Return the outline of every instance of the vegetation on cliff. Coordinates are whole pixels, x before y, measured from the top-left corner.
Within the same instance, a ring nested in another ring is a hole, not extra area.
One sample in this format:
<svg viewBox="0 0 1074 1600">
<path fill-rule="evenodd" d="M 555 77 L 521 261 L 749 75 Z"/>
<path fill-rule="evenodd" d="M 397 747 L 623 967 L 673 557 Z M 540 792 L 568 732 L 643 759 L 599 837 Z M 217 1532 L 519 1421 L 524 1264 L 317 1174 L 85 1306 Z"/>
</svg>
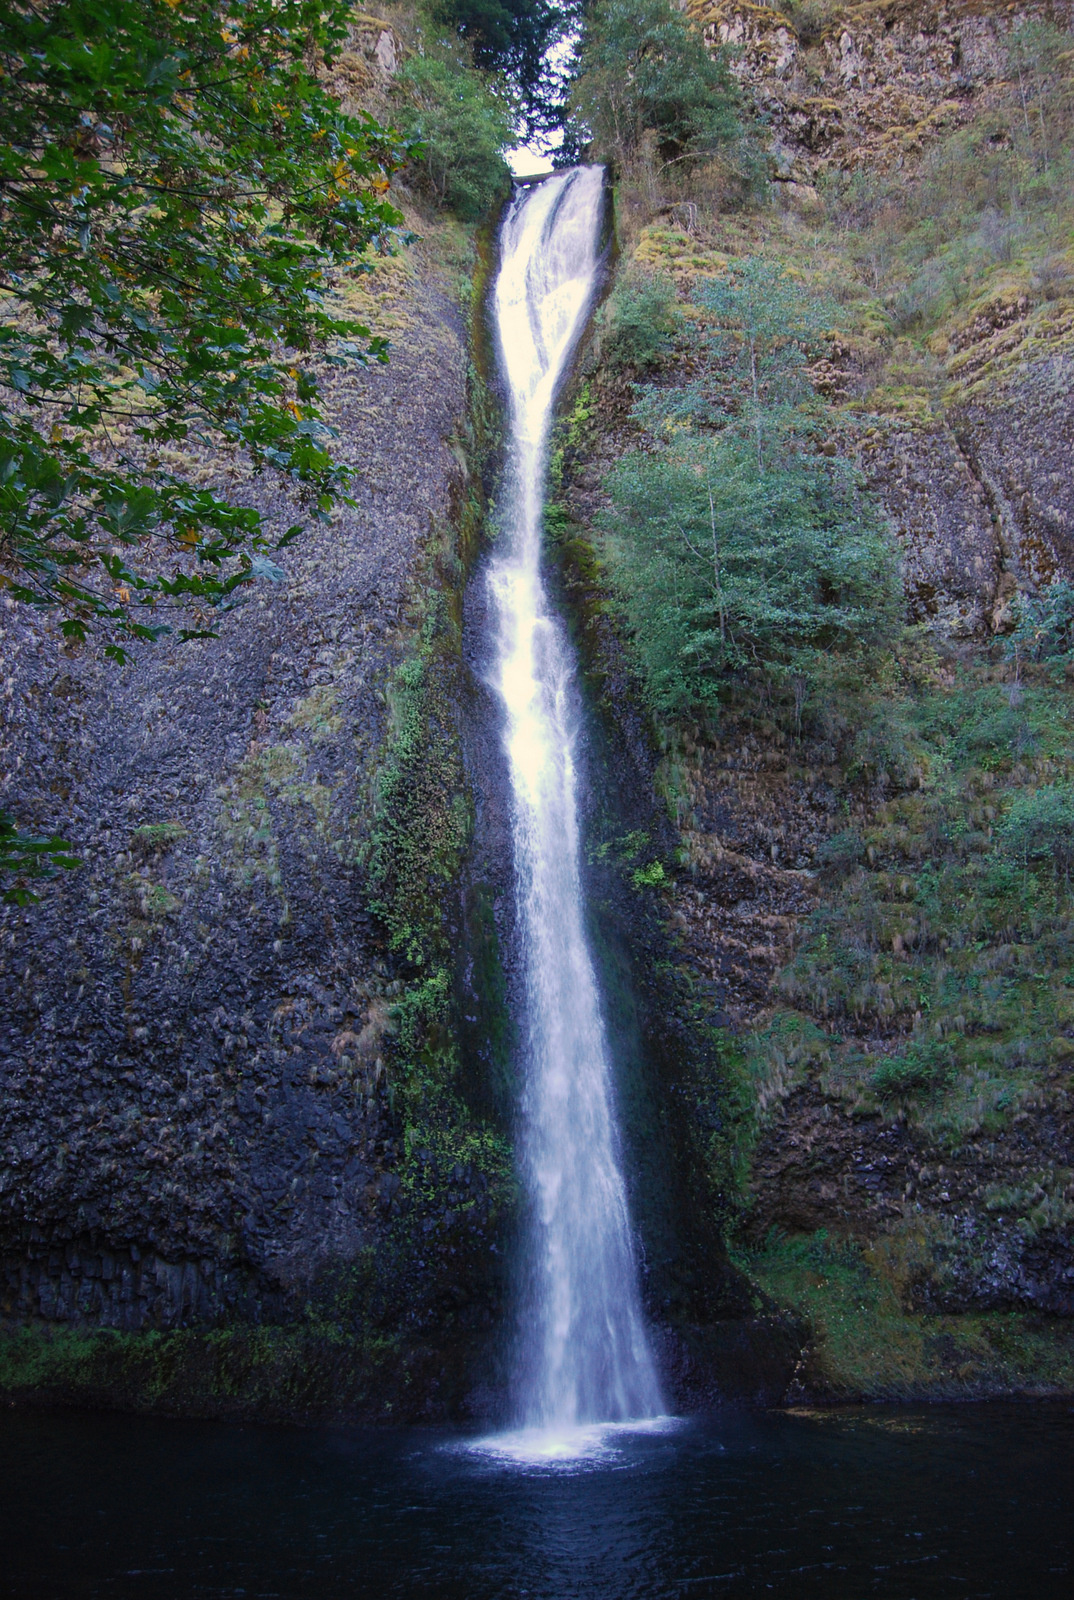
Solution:
<svg viewBox="0 0 1074 1600">
<path fill-rule="evenodd" d="M 432 0 L 431 13 L 435 20 L 450 27 L 472 51 L 474 64 L 484 72 L 504 76 L 517 97 L 526 128 L 548 132 L 559 127 L 562 117 L 563 74 L 556 65 L 560 46 L 576 25 L 585 0 L 567 0 L 561 5 L 548 0 Z"/>
<path fill-rule="evenodd" d="M 662 169 L 705 158 L 739 133 L 739 97 L 723 54 L 712 54 L 670 0 L 599 0 L 586 15 L 571 92 L 571 106 L 581 125 L 575 137 L 591 140 L 594 155 L 621 170 L 634 167 L 648 144 L 655 142 Z"/>
<path fill-rule="evenodd" d="M 293 486 L 303 516 L 323 521 L 352 490 L 361 467 L 345 464 L 323 395 L 331 377 L 388 355 L 388 327 L 371 328 L 381 307 L 355 287 L 401 235 L 403 215 L 388 192 L 393 175 L 404 173 L 428 198 L 473 222 L 505 194 L 514 109 L 512 96 L 473 68 L 461 44 L 436 36 L 395 73 L 393 94 L 373 96 L 381 122 L 341 93 L 332 76 L 352 41 L 356 18 L 350 5 L 163 5 L 134 0 L 86 0 L 85 5 L 3 8 L 2 201 L 4 321 L 0 336 L 0 590 L 57 620 L 70 647 L 88 641 L 122 664 L 138 642 L 206 638 L 257 581 L 283 578 L 275 553 L 302 533 L 303 522 L 272 530 L 251 496 L 206 483 L 201 461 L 246 456 L 249 466 Z M 79 863 L 62 836 L 27 832 L 0 811 L 0 872 L 4 897 L 28 904 L 38 881 Z"/>
<path fill-rule="evenodd" d="M 161 448 L 198 433 L 286 474 L 305 488 L 314 512 L 325 513 L 344 486 L 344 476 L 331 455 L 315 376 L 303 354 L 315 348 L 338 360 L 384 356 L 385 340 L 332 307 L 329 278 L 402 218 L 384 196 L 405 149 L 370 118 L 345 115 L 310 65 L 314 53 L 330 58 L 347 29 L 349 7 L 306 3 L 162 6 L 137 0 L 89 0 L 75 5 L 3 6 L 2 207 L 4 322 L 0 335 L 3 588 L 19 600 L 63 612 L 63 636 L 82 641 L 93 626 L 107 635 L 106 652 L 122 662 L 126 641 L 159 637 L 173 606 L 193 610 L 192 635 L 252 577 L 273 573 L 258 512 L 200 488 L 161 464 Z"/>
<path fill-rule="evenodd" d="M 780 18 L 726 5 L 689 11 L 744 51 L 735 69 L 747 98 L 756 84 L 779 130 L 765 190 L 744 190 L 720 156 L 662 176 L 641 142 L 620 169 L 617 208 L 623 256 L 562 452 L 563 486 L 553 525 L 589 596 L 625 644 L 663 756 L 658 780 L 679 833 L 679 867 L 665 900 L 685 974 L 722 1024 L 722 1085 L 711 1092 L 710 1159 L 715 1187 L 737 1194 L 739 1259 L 761 1288 L 809 1317 L 816 1333 L 802 1392 L 911 1394 L 1070 1386 L 1070 1314 L 1069 1243 L 1074 1211 L 1070 1133 L 1070 836 L 1074 798 L 1069 610 L 1071 526 L 1060 461 L 1070 416 L 1072 41 L 1050 17 L 973 22 L 983 87 L 903 140 L 897 129 L 915 89 L 912 38 L 872 38 L 854 6 L 795 20 L 797 45 L 774 38 Z M 771 374 L 764 375 L 738 301 L 752 275 L 770 300 Z M 868 161 L 840 143 L 859 98 L 880 116 L 880 76 L 894 131 L 871 126 Z M 1031 462 L 1021 429 L 1037 386 L 1051 397 Z M 946 20 L 935 50 L 957 50 L 957 20 Z M 833 82 L 821 132 L 817 80 Z"/>
<path fill-rule="evenodd" d="M 4 793 L 36 843 L 63 826 L 83 864 L 27 907 L 0 907 L 0 1123 L 0 1306 L 10 1387 L 126 1404 L 271 1410 L 296 1416 L 355 1406 L 361 1416 L 446 1411 L 466 1394 L 499 1296 L 497 1241 L 510 1192 L 504 1136 L 471 1102 L 453 988 L 458 871 L 470 824 L 458 729 L 461 588 L 478 539 L 484 458 L 479 337 L 483 269 L 476 229 L 419 186 L 419 150 L 392 134 L 391 149 L 410 158 L 376 199 L 407 217 L 392 254 L 382 237 L 354 273 L 339 270 L 324 309 L 396 342 L 389 364 L 305 355 L 349 490 L 276 560 L 285 576 L 214 615 L 202 638 L 136 641 L 122 664 L 70 641 L 33 608 L 0 601 L 5 696 L 0 706 Z M 395 124 L 400 62 L 419 55 L 416 17 L 347 15 L 347 34 L 315 80 L 346 122 Z M 254 508 L 274 545 L 294 526 L 302 485 L 191 434 L 162 448 L 162 465 L 216 497 Z M 469 89 L 475 80 L 465 56 L 446 52 Z M 502 119 L 489 140 L 501 176 Z"/>
<path fill-rule="evenodd" d="M 659 711 L 680 715 L 717 706 L 729 682 L 749 681 L 793 700 L 799 730 L 803 705 L 820 676 L 829 677 L 832 657 L 865 655 L 890 641 L 895 619 L 895 565 L 889 539 L 852 473 L 814 448 L 821 416 L 805 365 L 824 325 L 825 306 L 777 266 L 755 257 L 727 263 L 726 276 L 696 288 L 677 348 L 692 375 L 684 385 L 644 384 L 631 416 L 644 428 L 642 446 L 623 455 L 607 481 L 612 503 L 604 549 L 610 584 L 620 597 L 649 697 Z M 611 327 L 620 326 L 613 299 Z"/>
<path fill-rule="evenodd" d="M 502 151 L 513 142 L 514 104 L 509 94 L 494 92 L 485 76 L 469 65 L 455 41 L 434 39 L 426 50 L 407 59 L 396 76 L 394 87 L 399 125 L 418 147 L 410 167 L 419 189 L 437 205 L 448 208 L 466 222 L 477 222 L 488 216 L 509 191 L 510 179 Z"/>
</svg>

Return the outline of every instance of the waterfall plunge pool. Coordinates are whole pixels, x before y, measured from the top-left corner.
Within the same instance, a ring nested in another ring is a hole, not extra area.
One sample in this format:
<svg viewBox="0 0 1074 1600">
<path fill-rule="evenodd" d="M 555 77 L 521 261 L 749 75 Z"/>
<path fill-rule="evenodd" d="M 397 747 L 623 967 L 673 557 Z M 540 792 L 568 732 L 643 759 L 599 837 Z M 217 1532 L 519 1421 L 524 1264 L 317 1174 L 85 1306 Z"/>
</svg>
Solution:
<svg viewBox="0 0 1074 1600">
<path fill-rule="evenodd" d="M 71 1412 L 9 1410 L 0 1415 L 0 1595 L 6 1600 L 162 1600 L 242 1596 L 249 1600 L 384 1600 L 388 1597 L 434 1597 L 438 1600 L 689 1600 L 758 1595 L 794 1600 L 930 1600 L 934 1597 L 1063 1600 L 1072 1592 L 1074 1528 L 1074 1407 L 1025 1404 L 716 1415 L 663 1428 L 601 1430 L 593 1450 L 567 1460 L 525 1461 L 473 1450 L 473 1440 L 434 1431 L 307 1430 Z"/>
</svg>

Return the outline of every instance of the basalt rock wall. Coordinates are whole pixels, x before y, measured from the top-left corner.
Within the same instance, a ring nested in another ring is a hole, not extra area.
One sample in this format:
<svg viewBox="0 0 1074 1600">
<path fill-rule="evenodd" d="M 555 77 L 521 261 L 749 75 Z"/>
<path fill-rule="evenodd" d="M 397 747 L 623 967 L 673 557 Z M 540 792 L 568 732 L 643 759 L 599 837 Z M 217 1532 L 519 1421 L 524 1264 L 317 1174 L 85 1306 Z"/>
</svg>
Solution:
<svg viewBox="0 0 1074 1600">
<path fill-rule="evenodd" d="M 57 634 L 8 602 L 1 612 L 3 799 L 26 826 L 65 833 L 85 864 L 47 887 L 39 905 L 0 910 L 0 1314 L 7 1329 L 155 1331 L 293 1325 L 321 1313 L 357 1348 L 419 1342 L 432 1320 L 443 1348 L 455 1319 L 476 1294 L 475 1318 L 487 1321 L 488 1206 L 480 1173 L 464 1165 L 444 1179 L 462 1220 L 438 1252 L 452 1260 L 448 1292 L 432 1238 L 424 1261 L 399 1261 L 401 1124 L 393 1109 L 392 1010 L 402 979 L 369 904 L 368 853 L 378 811 L 378 772 L 394 733 L 394 669 L 414 648 L 433 587 L 461 583 L 458 528 L 472 463 L 467 312 L 453 285 L 475 269 L 467 242 L 429 227 L 435 244 L 378 262 L 372 275 L 341 291 L 361 297 L 361 314 L 394 336 L 390 364 L 326 373 L 325 390 L 342 457 L 354 468 L 353 501 L 286 549 L 282 583 L 259 586 L 209 640 L 146 648 L 125 668 L 67 648 Z M 279 534 L 302 515 L 283 485 L 207 455 L 183 463 L 195 478 L 258 506 Z M 407 1403 L 420 1409 L 439 1380 L 437 1366 Z"/>
<path fill-rule="evenodd" d="M 886 396 L 875 397 L 883 426 L 860 438 L 862 465 L 903 544 L 906 588 L 915 613 L 964 638 L 1003 630 L 1010 622 L 1010 600 L 1017 589 L 1033 594 L 1070 566 L 1074 506 L 1068 462 L 1074 427 L 1074 316 L 1068 299 L 1050 297 L 1011 269 L 1008 282 L 967 312 L 952 336 L 937 341 L 927 385 L 893 412 Z M 690 0 L 685 8 L 711 44 L 732 49 L 734 71 L 770 129 L 775 195 L 783 208 L 802 218 L 804 234 L 824 213 L 826 185 L 833 177 L 898 175 L 908 185 L 916 184 L 940 141 L 989 118 L 1011 90 L 1011 35 L 1030 24 L 1074 28 L 1074 9 L 1064 0 L 1044 4 L 924 3 L 920 0 L 886 0 L 865 4 L 770 7 L 722 0 Z"/>
</svg>

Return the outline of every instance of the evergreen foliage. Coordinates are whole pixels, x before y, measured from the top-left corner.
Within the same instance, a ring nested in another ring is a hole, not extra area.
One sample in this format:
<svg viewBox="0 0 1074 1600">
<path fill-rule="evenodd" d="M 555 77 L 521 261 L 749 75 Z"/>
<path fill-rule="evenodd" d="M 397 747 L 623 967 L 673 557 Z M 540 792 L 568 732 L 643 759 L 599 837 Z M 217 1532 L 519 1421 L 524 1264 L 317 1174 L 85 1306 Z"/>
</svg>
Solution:
<svg viewBox="0 0 1074 1600">
<path fill-rule="evenodd" d="M 412 168 L 423 191 L 439 206 L 453 210 L 462 220 L 475 221 L 488 214 L 510 191 L 510 175 L 502 152 L 515 141 L 513 101 L 506 95 L 492 91 L 485 76 L 468 65 L 456 44 L 440 43 L 406 61 L 395 78 L 400 104 L 398 119 L 404 133 L 419 143 Z"/>
<path fill-rule="evenodd" d="M 1007 654 L 1010 659 L 1018 660 L 1063 662 L 1074 650 L 1074 584 L 1058 578 L 1037 596 L 1019 595 L 1015 606 L 1015 627 L 1007 642 Z"/>
<path fill-rule="evenodd" d="M 739 97 L 722 54 L 712 52 L 671 0 L 598 0 L 587 15 L 571 97 L 572 110 L 591 138 L 596 156 L 624 169 L 639 156 L 647 135 L 654 135 L 664 164 L 709 154 L 739 134 Z"/>
<path fill-rule="evenodd" d="M 682 316 L 677 304 L 673 280 L 659 274 L 636 272 L 623 275 L 606 304 L 598 314 L 600 330 L 600 359 L 609 368 L 628 367 L 641 373 L 655 367 L 670 350 L 682 324 Z"/>
<path fill-rule="evenodd" d="M 825 894 L 804 926 L 792 961 L 776 982 L 795 1012 L 782 1012 L 770 1027 L 819 1027 L 810 1061 L 794 1081 L 810 1077 L 836 1098 L 903 1105 L 914 1123 L 951 1147 L 983 1129 L 1001 1129 L 1068 1058 L 1072 994 L 1069 978 L 1074 927 L 1069 871 L 1074 853 L 1074 754 L 1067 697 L 1045 678 L 1025 684 L 1018 707 L 1009 706 L 1009 686 L 984 667 L 950 685 L 925 680 L 910 696 L 875 693 L 880 716 L 903 731 L 914 773 L 897 782 L 889 770 L 872 790 L 883 803 L 847 805 L 859 826 L 832 837 L 823 858 Z M 756 1036 L 764 1074 L 785 1073 L 770 1038 Z M 876 1049 L 879 1038 L 906 1040 L 895 1055 Z"/>
<path fill-rule="evenodd" d="M 1027 864 L 1031 861 L 1045 863 L 1068 871 L 1074 857 L 1074 785 L 1053 783 L 1015 797 L 1003 821 L 1001 832 L 1006 848 L 1015 856 Z"/>
<path fill-rule="evenodd" d="M 608 478 L 613 506 L 605 521 L 609 576 L 626 616 L 651 703 L 670 716 L 715 706 L 729 677 L 752 677 L 791 688 L 799 728 L 806 692 L 831 654 L 850 655 L 882 643 L 896 625 L 897 581 L 891 544 L 849 468 L 816 452 L 812 439 L 816 398 L 807 371 L 809 356 L 825 323 L 825 306 L 763 260 L 734 263 L 723 281 L 698 291 L 697 306 L 707 320 L 693 350 L 695 377 L 679 389 L 645 388 L 635 413 L 666 442 L 625 456 Z"/>
<path fill-rule="evenodd" d="M 609 479 L 615 509 L 608 521 L 610 566 L 654 706 L 674 714 L 717 704 L 726 675 L 758 672 L 770 679 L 809 681 L 822 653 L 849 652 L 880 639 L 890 623 L 890 559 L 885 542 L 849 475 L 801 450 L 788 448 L 779 464 L 760 469 L 752 448 L 734 438 L 690 439 L 655 454 L 635 453 L 625 458 Z"/>
<path fill-rule="evenodd" d="M 547 0 L 435 0 L 432 13 L 438 21 L 452 27 L 471 48 L 474 64 L 485 71 L 503 74 L 517 94 L 529 128 L 548 128 L 557 124 L 561 112 L 559 86 L 548 53 L 576 21 L 581 8 L 580 0 L 570 0 L 564 5 L 556 5 Z"/>
<path fill-rule="evenodd" d="M 810 360 L 820 352 L 823 332 L 832 326 L 835 309 L 808 291 L 778 264 L 755 257 L 730 262 L 722 278 L 699 286 L 693 299 L 700 316 L 693 354 L 696 376 L 671 391 L 644 389 L 635 413 L 639 419 L 665 429 L 684 425 L 732 433 L 751 443 L 761 472 L 770 464 L 787 436 L 804 436 L 819 410 L 808 370 Z"/>
</svg>

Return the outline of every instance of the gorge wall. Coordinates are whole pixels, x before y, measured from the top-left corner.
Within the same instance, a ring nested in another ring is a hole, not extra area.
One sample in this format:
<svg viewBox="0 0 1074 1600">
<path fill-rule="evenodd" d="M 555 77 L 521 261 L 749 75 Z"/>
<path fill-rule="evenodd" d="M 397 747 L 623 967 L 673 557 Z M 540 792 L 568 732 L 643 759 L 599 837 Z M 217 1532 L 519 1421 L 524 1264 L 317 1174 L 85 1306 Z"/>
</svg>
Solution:
<svg viewBox="0 0 1074 1600">
<path fill-rule="evenodd" d="M 427 1168 L 402 1147 L 396 1064 L 387 1070 L 401 980 L 385 922 L 370 912 L 374 891 L 390 905 L 409 892 L 416 924 L 425 911 L 420 890 L 401 881 L 392 832 L 409 826 L 435 875 L 438 842 L 459 832 L 466 804 L 454 715 L 444 684 L 458 655 L 450 643 L 481 480 L 470 335 L 482 280 L 471 229 L 422 217 L 423 243 L 373 261 L 371 272 L 338 291 L 394 345 L 390 364 L 324 374 L 341 456 L 356 472 L 353 502 L 287 550 L 283 582 L 259 587 L 210 640 L 147 650 L 123 669 L 73 650 L 9 601 L 3 611 L 5 800 L 42 830 L 64 829 L 86 865 L 50 887 L 38 906 L 2 908 L 2 1151 L 0 1162 L 0 1304 L 6 1327 L 54 1329 L 54 1390 L 136 1395 L 156 1381 L 177 1404 L 227 1404 L 220 1361 L 240 1364 L 232 1386 L 270 1411 L 300 1408 L 307 1392 L 380 1415 L 401 1404 L 412 1362 L 434 1361 L 421 1378 L 423 1403 L 435 1393 L 459 1315 L 488 1321 L 496 1201 L 480 1159 L 464 1157 L 436 1174 L 434 1211 L 402 1187 Z M 245 474 L 241 464 L 206 455 L 182 462 L 202 482 L 257 504 L 280 535 L 296 517 L 285 486 Z M 135 1334 L 238 1326 L 293 1334 L 292 1343 L 173 1346 L 167 1377 Z M 397 798 L 417 720 L 430 784 Z M 65 1330 L 114 1329 L 103 1345 L 62 1344 Z M 440 882 L 432 921 L 449 916 L 452 889 Z"/>
<path fill-rule="evenodd" d="M 881 3 L 771 8 L 689 0 L 710 42 L 732 44 L 743 89 L 762 114 L 770 184 L 760 197 L 719 166 L 678 189 L 620 175 L 617 282 L 636 273 L 670 283 L 680 306 L 735 260 L 761 253 L 831 298 L 840 311 L 813 378 L 827 405 L 823 450 L 855 460 L 898 538 L 909 639 L 852 707 L 805 705 L 804 730 L 739 702 L 711 722 L 653 717 L 601 561 L 607 471 L 640 437 L 630 411 L 640 373 L 608 359 L 602 329 L 583 353 L 558 437 L 550 528 L 560 594 L 581 651 L 594 723 L 586 749 L 588 891 L 621 1088 L 647 1311 L 680 1399 L 1068 1393 L 1074 1384 L 1069 884 L 1001 856 L 1010 806 L 1074 775 L 1069 665 L 1010 656 L 1018 607 L 1074 573 L 1074 261 L 1068 212 L 1029 202 L 1020 220 L 988 195 L 985 153 L 1010 148 L 1010 33 L 1027 19 L 1074 27 L 1070 6 Z M 394 346 L 389 366 L 325 376 L 342 453 L 358 470 L 355 503 L 287 549 L 281 585 L 261 584 L 210 640 L 146 650 L 126 669 L 100 663 L 7 603 L 1 612 L 3 801 L 38 831 L 63 830 L 87 864 L 49 885 L 39 906 L 0 909 L 0 1382 L 8 1394 L 274 1416 L 440 1417 L 494 1409 L 513 1209 L 509 997 L 512 983 L 502 784 L 476 664 L 484 617 L 471 585 L 497 434 L 478 310 L 486 266 L 472 229 L 419 214 L 420 241 L 339 290 Z M 336 87 L 375 101 L 402 50 L 394 29 L 361 17 Z M 209 455 L 187 464 L 290 525 L 287 491 Z M 657 376 L 669 388 L 689 377 L 688 356 L 672 348 Z"/>
<path fill-rule="evenodd" d="M 1070 780 L 1070 666 L 1038 666 L 1010 642 L 1016 620 L 1073 571 L 1074 287 L 1070 209 L 1031 199 L 1014 215 L 991 176 L 989 151 L 1011 151 L 1011 105 L 1025 109 L 1010 45 L 1019 28 L 1071 29 L 1070 7 L 891 4 L 771 7 L 700 2 L 686 8 L 710 41 L 735 48 L 734 71 L 767 125 L 774 176 L 766 205 L 736 198 L 733 163 L 676 186 L 652 168 L 624 176 L 619 195 L 621 282 L 669 284 L 689 330 L 695 293 L 745 258 L 762 255 L 828 298 L 834 325 L 810 377 L 825 402 L 824 453 L 854 460 L 897 538 L 906 619 L 918 629 L 854 712 L 830 695 L 795 733 L 792 717 L 731 700 L 716 720 L 655 718 L 655 787 L 674 821 L 674 846 L 660 858 L 674 882 L 656 887 L 682 976 L 725 1041 L 709 1172 L 739 1207 L 733 1255 L 759 1289 L 812 1326 L 791 1394 L 819 1396 L 1065 1392 L 1071 1383 L 1074 1200 L 1070 1095 L 1069 910 L 1057 857 L 1000 887 L 1007 810 Z M 688 336 L 647 370 L 624 366 L 610 341 L 591 357 L 564 432 L 560 541 L 598 700 L 611 729 L 622 727 L 630 649 L 602 563 L 608 470 L 646 437 L 630 409 L 641 381 L 669 393 L 697 376 Z M 1051 161 L 1070 134 L 1058 115 Z"/>
</svg>

